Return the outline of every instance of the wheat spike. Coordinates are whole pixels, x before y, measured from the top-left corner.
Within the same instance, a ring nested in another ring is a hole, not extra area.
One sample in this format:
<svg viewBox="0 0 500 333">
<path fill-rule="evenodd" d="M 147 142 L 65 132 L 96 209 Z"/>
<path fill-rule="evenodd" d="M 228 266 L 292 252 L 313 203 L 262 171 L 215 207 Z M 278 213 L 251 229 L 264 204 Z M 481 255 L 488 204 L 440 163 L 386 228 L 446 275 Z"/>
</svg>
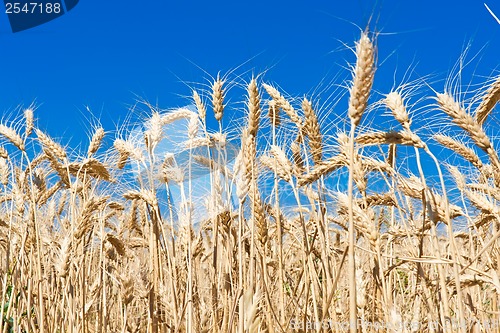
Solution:
<svg viewBox="0 0 500 333">
<path fill-rule="evenodd" d="M 66 159 L 67 157 L 66 153 L 62 146 L 61 146 L 41 131 L 37 129 L 35 129 L 38 139 L 47 151 L 50 154 L 62 160 Z"/>
<path fill-rule="evenodd" d="M 281 178 L 287 182 L 289 182 L 291 178 L 291 166 L 288 160 L 288 163 L 283 163 L 281 162 L 279 157 L 274 156 L 274 157 L 264 155 L 260 157 L 260 162 L 265 166 L 274 172 Z"/>
<path fill-rule="evenodd" d="M 455 152 L 460 155 L 475 166 L 476 168 L 481 169 L 483 164 L 473 149 L 468 147 L 464 144 L 450 137 L 443 135 L 438 134 L 434 135 L 434 139 L 442 145 L 447 148 Z"/>
<path fill-rule="evenodd" d="M 34 113 L 32 108 L 29 108 L 24 111 L 25 123 L 25 136 L 28 137 L 32 133 L 34 126 Z"/>
<path fill-rule="evenodd" d="M 398 186 L 405 195 L 418 199 L 421 199 L 423 194 L 424 187 L 419 179 L 413 176 L 409 178 L 410 179 L 401 176 L 399 177 L 398 178 Z"/>
<path fill-rule="evenodd" d="M 6 158 L 0 157 L 0 183 L 4 185 L 7 185 L 9 180 L 10 172 L 8 164 Z"/>
<path fill-rule="evenodd" d="M 364 33 L 362 33 L 361 37 L 356 46 L 356 53 L 357 61 L 353 73 L 354 76 L 352 85 L 350 92 L 348 114 L 354 126 L 358 125 L 367 106 L 369 96 L 373 82 L 374 72 L 374 47 L 368 36 Z"/>
<path fill-rule="evenodd" d="M 114 235 L 108 233 L 105 237 L 105 240 L 111 244 L 119 255 L 121 256 L 125 256 L 126 254 L 126 248 L 124 242 L 118 237 Z"/>
<path fill-rule="evenodd" d="M 453 118 L 452 121 L 468 133 L 478 147 L 486 151 L 492 147 L 490 140 L 481 127 L 462 107 L 448 92 L 443 94 L 437 94 L 437 100 L 440 107 L 446 114 Z"/>
<path fill-rule="evenodd" d="M 223 116 L 224 108 L 224 90 L 223 88 L 224 80 L 219 77 L 219 75 L 218 74 L 217 78 L 212 85 L 212 104 L 214 113 L 216 120 L 220 122 Z"/>
<path fill-rule="evenodd" d="M 346 159 L 343 154 L 339 154 L 326 160 L 319 164 L 315 165 L 312 171 L 307 174 L 300 177 L 298 182 L 299 186 L 302 186 L 310 184 L 314 182 L 324 175 L 327 175 L 341 167 L 346 165 Z"/>
<path fill-rule="evenodd" d="M 161 115 L 161 119 L 160 121 L 161 125 L 167 125 L 181 119 L 190 119 L 193 115 L 195 116 L 196 114 L 188 109 L 185 108 L 181 108 L 176 110 L 175 111 L 164 114 Z"/>
<path fill-rule="evenodd" d="M 500 170 L 500 161 L 496 152 L 493 148 L 491 141 L 484 131 L 481 125 L 479 125 L 472 116 L 467 113 L 457 101 L 448 93 L 437 94 L 437 100 L 440 107 L 447 114 L 452 117 L 452 121 L 468 133 L 469 136 L 479 148 L 487 153 L 492 163 L 497 168 L 495 169 Z"/>
<path fill-rule="evenodd" d="M 140 161 L 144 158 L 143 157 L 141 150 L 134 147 L 134 146 L 129 140 L 116 139 L 114 142 L 114 148 L 119 152 L 119 157 L 117 165 L 119 169 L 122 169 L 125 165 L 129 157 L 133 157 L 135 160 Z"/>
<path fill-rule="evenodd" d="M 25 150 L 25 145 L 23 140 L 19 134 L 12 128 L 2 124 L 0 124 L 0 135 L 2 135 L 6 138 L 20 150 L 23 151 Z"/>
<path fill-rule="evenodd" d="M 124 194 L 123 195 L 124 198 L 128 200 L 142 200 L 148 204 L 153 207 L 156 207 L 158 203 L 157 199 L 153 191 L 144 189 L 142 189 L 138 191 L 136 190 L 132 190 L 128 191 Z"/>
<path fill-rule="evenodd" d="M 204 122 L 206 121 L 206 108 L 201 98 L 196 90 L 193 90 L 193 99 L 195 103 L 200 119 Z"/>
<path fill-rule="evenodd" d="M 291 145 L 292 157 L 294 164 L 294 172 L 298 175 L 302 174 L 304 170 L 304 162 L 302 156 L 302 151 L 300 143 L 295 140 Z"/>
<path fill-rule="evenodd" d="M 248 93 L 248 107 L 249 111 L 248 122 L 248 130 L 251 135 L 255 137 L 258 131 L 261 113 L 260 102 L 260 97 L 256 81 L 255 79 L 252 79 L 249 84 L 247 89 Z"/>
<path fill-rule="evenodd" d="M 66 277 L 68 273 L 70 266 L 71 252 L 72 246 L 71 241 L 71 237 L 72 236 L 68 235 L 61 241 L 60 245 L 60 249 L 58 255 L 58 259 L 56 263 L 56 270 L 58 274 L 58 276 L 62 277 Z"/>
<path fill-rule="evenodd" d="M 491 112 L 500 99 L 500 76 L 498 76 L 494 82 L 489 88 L 484 95 L 480 104 L 476 110 L 475 114 L 475 118 L 477 122 L 481 125 L 485 122 L 488 116 Z"/>
<path fill-rule="evenodd" d="M 263 84 L 263 87 L 275 102 L 275 108 L 279 108 L 285 112 L 292 121 L 294 123 L 300 128 L 302 127 L 302 122 L 298 115 L 296 111 L 291 105 L 281 94 L 277 89 L 267 84 Z"/>
<path fill-rule="evenodd" d="M 163 137 L 163 129 L 164 123 L 162 118 L 158 112 L 153 112 L 153 113 L 147 124 L 147 129 L 144 134 L 146 142 L 146 145 L 150 151 L 160 142 Z"/>
<path fill-rule="evenodd" d="M 90 157 L 97 152 L 97 151 L 100 147 L 105 134 L 104 130 L 101 126 L 100 128 L 97 128 L 93 135 L 88 149 L 87 156 Z"/>
<path fill-rule="evenodd" d="M 394 91 L 389 93 L 383 101 L 387 107 L 391 110 L 395 118 L 405 129 L 409 130 L 411 124 L 411 120 L 410 120 L 402 97 L 399 92 Z"/>
<path fill-rule="evenodd" d="M 405 130 L 400 132 L 393 131 L 385 132 L 380 132 L 368 133 L 360 135 L 355 139 L 355 142 L 361 145 L 366 146 L 372 145 L 393 144 L 412 146 L 419 148 L 424 148 L 425 146 L 424 142 L 415 134 L 411 132 Z"/>
<path fill-rule="evenodd" d="M 315 164 L 321 163 L 322 157 L 322 136 L 318 120 L 316 113 L 312 107 L 311 103 L 305 98 L 302 103 L 302 108 L 304 112 L 305 117 L 304 130 L 305 134 L 309 139 L 309 145 L 311 149 L 312 157 Z"/>
<path fill-rule="evenodd" d="M 275 100 L 270 100 L 268 103 L 268 115 L 270 119 L 272 127 L 277 127 L 279 126 L 281 122 L 280 113 L 280 109 Z"/>
</svg>

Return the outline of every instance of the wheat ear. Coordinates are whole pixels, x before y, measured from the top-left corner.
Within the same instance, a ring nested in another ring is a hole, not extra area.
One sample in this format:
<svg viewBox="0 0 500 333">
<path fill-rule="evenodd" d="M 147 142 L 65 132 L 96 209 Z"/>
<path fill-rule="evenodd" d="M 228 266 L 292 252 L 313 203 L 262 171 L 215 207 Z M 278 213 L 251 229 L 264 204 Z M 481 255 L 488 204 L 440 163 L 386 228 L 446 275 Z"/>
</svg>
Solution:
<svg viewBox="0 0 500 333">
<path fill-rule="evenodd" d="M 224 106 L 224 90 L 223 88 L 224 80 L 219 77 L 219 75 L 218 74 L 217 78 L 212 85 L 212 104 L 214 113 L 216 120 L 220 122 L 223 116 Z"/>
<path fill-rule="evenodd" d="M 62 160 L 66 159 L 67 156 L 65 151 L 62 146 L 57 143 L 54 141 L 48 136 L 41 131 L 37 129 L 35 129 L 38 139 L 43 146 L 44 146 L 48 153 L 52 154 L 54 156 Z"/>
<path fill-rule="evenodd" d="M 483 164 L 473 149 L 468 147 L 464 144 L 450 137 L 443 135 L 438 134 L 434 135 L 434 139 L 442 145 L 447 148 L 455 152 L 460 155 L 476 167 L 476 168 L 481 169 Z"/>
<path fill-rule="evenodd" d="M 301 129 L 302 122 L 298 115 L 296 111 L 286 99 L 282 95 L 277 89 L 267 84 L 263 84 L 263 86 L 266 91 L 271 97 L 275 102 L 275 107 L 280 109 L 284 111 L 293 122 Z"/>
<path fill-rule="evenodd" d="M 354 76 L 352 86 L 350 90 L 349 106 L 348 111 L 349 116 L 354 125 L 358 125 L 367 106 L 369 96 L 373 82 L 374 72 L 374 47 L 367 34 L 362 33 L 361 37 L 356 46 L 356 53 L 357 61 L 353 72 Z"/>
<path fill-rule="evenodd" d="M 195 103 L 198 113 L 199 116 L 203 123 L 206 121 L 206 108 L 200 96 L 196 90 L 193 90 L 193 99 Z"/>
<path fill-rule="evenodd" d="M 249 134 L 255 137 L 257 134 L 261 114 L 260 101 L 260 97 L 256 81 L 255 79 L 252 79 L 249 84 L 247 88 L 248 96 L 248 107 L 249 111 L 248 120 L 248 130 Z"/>
<path fill-rule="evenodd" d="M 480 104 L 476 110 L 475 117 L 476 121 L 481 125 L 485 122 L 486 119 L 500 99 L 500 75 L 485 93 Z"/>
<path fill-rule="evenodd" d="M 25 123 L 25 136 L 27 137 L 32 133 L 34 126 L 34 113 L 32 108 L 29 108 L 24 111 Z"/>
<path fill-rule="evenodd" d="M 302 105 L 305 117 L 304 131 L 309 139 L 309 145 L 311 149 L 312 157 L 315 164 L 321 163 L 322 157 L 322 136 L 318 120 L 316 113 L 312 107 L 312 104 L 305 97 L 302 103 Z"/>
<path fill-rule="evenodd" d="M 281 122 L 280 113 L 280 109 L 275 100 L 270 100 L 268 103 L 268 115 L 270 119 L 272 127 L 277 127 L 279 126 Z"/>
<path fill-rule="evenodd" d="M 425 144 L 418 136 L 411 132 L 406 130 L 399 132 L 393 131 L 385 132 L 381 132 L 367 133 L 360 135 L 356 138 L 356 143 L 365 146 L 373 145 L 392 144 L 396 144 L 409 146 L 413 146 L 417 148 L 424 148 Z"/>
<path fill-rule="evenodd" d="M 2 124 L 0 124 L 0 135 L 2 135 L 6 138 L 20 150 L 24 152 L 25 148 L 24 142 L 20 135 L 12 128 Z"/>
<path fill-rule="evenodd" d="M 391 110 L 395 118 L 406 130 L 410 130 L 411 121 L 405 106 L 403 98 L 399 92 L 394 91 L 389 93 L 383 101 L 386 106 Z"/>
<path fill-rule="evenodd" d="M 469 136 L 479 148 L 487 153 L 495 167 L 500 171 L 500 162 L 497 154 L 492 145 L 491 141 L 484 131 L 481 125 L 475 121 L 476 120 L 463 109 L 459 102 L 455 101 L 453 97 L 448 93 L 437 94 L 437 101 L 441 109 L 450 116 L 452 117 L 452 121 L 468 133 Z"/>
<path fill-rule="evenodd" d="M 93 135 L 88 149 L 87 156 L 90 157 L 97 152 L 97 151 L 100 147 L 105 134 L 104 130 L 101 126 L 100 128 L 97 128 Z"/>
</svg>

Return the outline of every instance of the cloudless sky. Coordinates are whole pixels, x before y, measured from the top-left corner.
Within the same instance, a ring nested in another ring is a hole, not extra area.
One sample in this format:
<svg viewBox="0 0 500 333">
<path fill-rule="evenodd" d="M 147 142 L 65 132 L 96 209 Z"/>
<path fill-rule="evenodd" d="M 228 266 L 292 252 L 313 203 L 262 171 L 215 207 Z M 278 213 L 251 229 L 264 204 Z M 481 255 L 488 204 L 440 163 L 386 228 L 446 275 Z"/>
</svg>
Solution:
<svg viewBox="0 0 500 333">
<path fill-rule="evenodd" d="M 113 1 L 81 0 L 73 10 L 50 22 L 26 31 L 12 34 L 4 9 L 0 14 L 0 113 L 3 119 L 14 116 L 19 105 L 27 106 L 35 101 L 40 126 L 53 136 L 68 142 L 70 137 L 78 142 L 87 136 L 90 116 L 87 107 L 99 118 L 106 129 L 111 130 L 129 114 L 129 109 L 137 99 L 144 99 L 163 108 L 171 108 L 188 104 L 189 87 L 186 83 L 202 83 L 218 72 L 225 73 L 240 66 L 233 76 L 242 75 L 244 79 L 267 70 L 263 80 L 277 83 L 291 95 L 298 96 L 311 92 L 324 80 L 329 81 L 341 72 L 340 78 L 347 78 L 345 67 L 355 59 L 346 46 L 352 46 L 363 28 L 370 22 L 370 27 L 380 33 L 377 40 L 379 66 L 375 86 L 388 92 L 393 85 L 395 71 L 401 77 L 409 66 L 415 69 L 414 78 L 428 74 L 444 79 L 468 43 L 472 43 L 471 55 L 478 54 L 476 75 L 488 75 L 498 73 L 500 42 L 500 26 L 488 12 L 481 1 L 431 0 L 413 1 L 386 0 L 376 1 L 289 1 L 167 1 L 163 0 Z M 493 0 L 486 4 L 500 16 L 500 2 Z M 437 82 L 435 88 L 442 88 L 444 83 Z"/>
</svg>

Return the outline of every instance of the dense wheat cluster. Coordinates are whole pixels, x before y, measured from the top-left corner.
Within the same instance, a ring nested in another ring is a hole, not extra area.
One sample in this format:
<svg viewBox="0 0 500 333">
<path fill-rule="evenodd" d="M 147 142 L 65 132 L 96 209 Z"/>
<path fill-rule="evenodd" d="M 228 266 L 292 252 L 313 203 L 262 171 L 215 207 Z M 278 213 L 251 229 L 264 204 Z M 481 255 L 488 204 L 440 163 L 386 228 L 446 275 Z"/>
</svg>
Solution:
<svg viewBox="0 0 500 333">
<path fill-rule="evenodd" d="M 246 84 L 246 96 L 241 97 L 247 116 L 230 140 L 223 124 L 228 111 L 228 81 L 218 76 L 208 91 L 192 91 L 192 107 L 163 112 L 153 108 L 140 134 L 117 136 L 98 126 L 90 138 L 85 154 L 75 152 L 37 127 L 33 110 L 27 109 L 21 121 L 0 123 L 0 332 L 348 332 L 485 332 L 499 329 L 500 321 L 499 303 L 500 209 L 500 162 L 495 140 L 489 136 L 488 119 L 500 98 L 500 78 L 493 78 L 472 98 L 464 100 L 447 90 L 428 96 L 429 105 L 448 124 L 433 136 L 422 136 L 412 123 L 414 101 L 405 86 L 374 95 L 376 49 L 368 34 L 363 33 L 354 50 L 357 56 L 343 109 L 347 127 L 334 133 L 322 129 L 324 117 L 311 95 L 300 100 L 289 98 L 277 87 L 252 78 Z M 373 109 L 390 114 L 398 126 L 386 131 L 373 129 L 362 120 Z M 163 141 L 175 134 L 165 128 L 182 121 L 185 125 L 182 142 L 175 142 L 184 154 L 165 151 Z M 207 129 L 207 116 L 213 116 L 220 125 L 216 132 Z"/>
</svg>

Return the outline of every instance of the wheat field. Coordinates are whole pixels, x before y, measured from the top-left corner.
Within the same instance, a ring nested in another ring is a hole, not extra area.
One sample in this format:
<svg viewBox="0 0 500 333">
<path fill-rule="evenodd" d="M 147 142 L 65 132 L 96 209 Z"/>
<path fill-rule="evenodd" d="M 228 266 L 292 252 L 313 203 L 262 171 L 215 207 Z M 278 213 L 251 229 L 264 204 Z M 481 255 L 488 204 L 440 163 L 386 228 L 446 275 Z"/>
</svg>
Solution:
<svg viewBox="0 0 500 333">
<path fill-rule="evenodd" d="M 341 106 L 345 127 L 325 130 L 327 114 L 312 97 L 292 98 L 260 76 L 248 79 L 239 102 L 225 98 L 232 83 L 217 75 L 208 88 L 192 91 L 191 107 L 166 112 L 152 107 L 141 132 L 125 128 L 112 132 L 96 125 L 83 153 L 37 128 L 36 113 L 31 107 L 13 121 L 2 121 L 0 134 L 0 332 L 379 332 L 491 332 L 500 330 L 499 294 L 500 228 L 500 161 L 489 118 L 500 98 L 500 77 L 489 78 L 467 98 L 450 87 L 428 92 L 426 98 L 414 98 L 415 87 L 407 83 L 386 92 L 375 91 L 376 49 L 371 35 L 363 32 L 353 48 L 357 60 L 352 65 L 352 76 L 345 89 L 346 104 Z M 436 112 L 441 128 L 430 135 L 411 123 L 422 121 L 422 107 Z M 239 126 L 222 126 L 230 103 L 244 107 L 247 119 L 238 119 Z M 367 118 L 379 112 L 396 123 L 390 130 L 377 128 Z M 218 131 L 207 128 L 209 115 L 219 123 Z M 178 131 L 180 139 L 166 147 L 165 142 Z"/>
</svg>

